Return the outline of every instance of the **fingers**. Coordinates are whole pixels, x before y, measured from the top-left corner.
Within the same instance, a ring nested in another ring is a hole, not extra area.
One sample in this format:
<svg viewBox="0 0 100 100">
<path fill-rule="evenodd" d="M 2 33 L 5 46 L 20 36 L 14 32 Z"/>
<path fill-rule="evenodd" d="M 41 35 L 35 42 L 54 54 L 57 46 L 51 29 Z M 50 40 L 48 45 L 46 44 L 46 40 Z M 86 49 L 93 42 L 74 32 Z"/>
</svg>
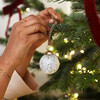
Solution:
<svg viewBox="0 0 100 100">
<path fill-rule="evenodd" d="M 50 17 L 49 15 L 48 17 L 49 13 L 47 10 L 48 9 L 46 9 L 42 11 L 37 15 L 40 16 L 43 18 L 47 18 L 46 19 Z"/>
<path fill-rule="evenodd" d="M 41 33 L 42 35 L 38 38 L 41 38 L 41 36 L 47 36 L 47 24 L 46 23 L 42 18 L 34 16 L 35 15 L 32 15 L 25 18 L 25 19 L 18 22 L 13 25 L 13 27 L 12 31 L 15 32 L 21 36 L 30 36 L 34 34 Z"/>
<path fill-rule="evenodd" d="M 47 19 L 49 15 L 49 18 L 53 18 L 52 17 L 56 19 L 58 19 L 58 17 L 56 13 L 53 8 L 49 7 L 51 8 L 48 8 L 40 12 L 39 15 L 43 17 L 47 17 Z"/>
<path fill-rule="evenodd" d="M 46 33 L 47 31 L 45 27 L 43 25 L 39 24 L 35 24 L 31 26 L 30 26 L 23 30 L 25 31 L 23 33 L 28 35 L 32 35 L 36 33 L 40 33 L 44 35 L 44 36 L 48 35 Z M 40 36 L 40 38 L 41 38 L 41 37 Z"/>
<path fill-rule="evenodd" d="M 49 22 L 47 23 L 54 23 L 56 21 L 54 19 L 58 20 L 57 21 L 62 23 L 63 22 L 63 18 L 62 20 L 60 13 L 56 13 L 54 9 L 50 7 L 51 8 L 48 8 L 42 11 L 37 15 L 40 16 L 46 20 L 47 21 Z"/>
<path fill-rule="evenodd" d="M 38 16 L 37 16 L 42 24 L 43 25 L 47 28 L 48 28 L 48 25 L 45 20 L 44 22 L 44 19 L 42 17 Z"/>
<path fill-rule="evenodd" d="M 29 39 L 30 43 L 34 44 L 33 43 L 36 43 L 37 40 L 41 40 L 44 39 L 44 35 L 40 33 L 36 33 L 38 34 L 31 34 L 33 35 L 29 36 Z M 35 45 L 36 45 L 37 44 L 35 44 Z"/>
<path fill-rule="evenodd" d="M 23 26 L 27 26 L 25 27 L 33 25 L 34 24 L 40 24 L 47 28 L 47 25 L 45 21 L 40 17 L 34 16 L 35 15 L 31 15 L 25 18 L 21 21 Z"/>
<path fill-rule="evenodd" d="M 63 21 L 62 17 L 61 19 L 61 14 L 59 13 L 57 13 L 59 21 L 62 23 Z"/>
<path fill-rule="evenodd" d="M 63 22 L 63 18 L 62 20 L 61 15 L 60 13 L 56 13 L 54 9 L 52 8 L 48 8 L 47 10 L 50 14 L 51 15 L 55 18 L 53 19 L 55 19 L 59 22 Z M 51 18 L 50 20 L 53 22 Z"/>
<path fill-rule="evenodd" d="M 55 19 L 58 20 L 58 16 L 54 9 L 50 7 L 51 8 L 48 8 L 46 9 L 49 14 Z"/>
</svg>

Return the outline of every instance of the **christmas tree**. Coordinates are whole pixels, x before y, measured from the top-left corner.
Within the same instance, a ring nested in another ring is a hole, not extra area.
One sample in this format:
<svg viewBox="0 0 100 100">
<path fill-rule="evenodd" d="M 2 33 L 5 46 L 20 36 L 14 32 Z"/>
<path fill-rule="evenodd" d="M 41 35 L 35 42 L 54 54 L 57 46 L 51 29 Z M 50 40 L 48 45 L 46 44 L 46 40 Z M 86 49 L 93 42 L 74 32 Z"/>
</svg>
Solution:
<svg viewBox="0 0 100 100">
<path fill-rule="evenodd" d="M 61 13 L 63 20 L 64 18 L 64 23 L 55 25 L 53 31 L 55 34 L 52 38 L 53 43 L 53 47 L 50 47 L 50 50 L 54 52 L 57 57 L 59 58 L 60 62 L 60 66 L 59 70 L 55 73 L 51 75 L 49 75 L 49 81 L 44 84 L 44 85 L 40 87 L 40 91 L 43 92 L 60 91 L 62 94 L 63 95 L 56 98 L 56 97 L 52 99 L 52 98 L 49 100 L 58 100 L 58 98 L 60 98 L 59 100 L 63 100 L 66 98 L 62 96 L 67 96 L 71 95 L 67 93 L 74 91 L 72 90 L 86 91 L 90 88 L 95 89 L 98 91 L 100 91 L 100 50 L 97 46 L 92 37 L 87 20 L 84 9 L 84 0 L 46 0 L 49 2 L 57 2 L 61 3 L 64 1 L 71 1 L 72 3 L 72 14 L 68 16 L 69 15 L 64 14 L 64 12 L 60 9 L 56 9 L 57 12 Z M 40 11 L 44 9 L 45 9 L 43 3 L 38 0 L 24 0 L 23 6 L 21 7 L 20 8 L 22 13 L 26 12 L 26 8 L 36 9 L 36 10 Z M 30 67 L 34 69 L 40 70 L 39 63 L 40 58 L 45 54 L 36 51 L 34 55 L 32 60 L 35 62 L 31 62 L 29 66 Z M 9 39 L 0 38 L 0 44 L 2 45 L 6 45 L 8 40 Z M 100 5 L 100 1 L 98 0 L 96 0 L 96 5 L 98 13 L 99 15 Z M 13 0 L 4 0 L 5 3 L 12 3 Z M 49 97 L 47 96 L 48 98 L 43 98 L 39 99 L 39 98 L 36 100 L 47 100 Z M 1 10 L 0 14 L 3 15 L 3 13 Z M 14 13 L 16 13 L 16 10 L 14 10 Z M 79 94 L 76 94 L 76 98 L 77 96 Z M 27 97 L 29 99 L 29 100 L 31 99 Z M 38 7 L 37 5 L 38 3 Z"/>
</svg>

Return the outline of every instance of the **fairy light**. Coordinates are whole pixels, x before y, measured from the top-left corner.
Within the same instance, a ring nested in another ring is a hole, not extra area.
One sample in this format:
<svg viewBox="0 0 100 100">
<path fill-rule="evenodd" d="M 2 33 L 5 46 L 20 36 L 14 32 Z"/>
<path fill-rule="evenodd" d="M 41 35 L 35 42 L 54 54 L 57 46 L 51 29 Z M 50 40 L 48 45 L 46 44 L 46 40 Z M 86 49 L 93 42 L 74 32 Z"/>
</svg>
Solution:
<svg viewBox="0 0 100 100">
<path fill-rule="evenodd" d="M 66 98 L 67 98 L 72 94 L 69 93 L 64 95 L 65 97 Z"/>
<path fill-rule="evenodd" d="M 70 53 L 70 55 L 74 55 L 75 53 L 75 51 L 73 49 Z"/>
<path fill-rule="evenodd" d="M 74 71 L 70 71 L 71 74 L 74 74 Z"/>
<path fill-rule="evenodd" d="M 29 12 L 30 10 L 30 8 L 26 8 L 26 11 Z"/>
<path fill-rule="evenodd" d="M 85 73 L 86 73 L 86 71 L 82 71 Z"/>
<path fill-rule="evenodd" d="M 86 67 L 83 67 L 82 69 L 85 74 L 86 72 Z"/>
<path fill-rule="evenodd" d="M 55 48 L 51 45 L 50 45 L 46 48 L 50 51 L 53 51 L 54 49 Z"/>
<path fill-rule="evenodd" d="M 21 10 L 21 14 L 23 14 L 25 12 Z"/>
<path fill-rule="evenodd" d="M 53 51 L 54 48 L 52 47 L 51 46 L 49 50 L 52 51 Z"/>
<path fill-rule="evenodd" d="M 72 94 L 68 93 L 68 97 L 69 96 Z"/>
<path fill-rule="evenodd" d="M 95 70 L 92 71 L 95 73 Z"/>
<path fill-rule="evenodd" d="M 64 55 L 64 58 L 68 58 L 68 55 Z"/>
<path fill-rule="evenodd" d="M 85 78 L 84 78 L 85 80 L 87 79 Z"/>
<path fill-rule="evenodd" d="M 72 43 L 74 43 L 74 40 L 71 40 Z"/>
<path fill-rule="evenodd" d="M 80 64 L 78 64 L 77 67 L 78 71 L 80 69 L 82 69 L 82 65 Z"/>
<path fill-rule="evenodd" d="M 84 53 L 84 50 L 80 50 L 80 53 Z"/>
<path fill-rule="evenodd" d="M 59 55 L 59 53 L 56 53 L 57 58 Z"/>
<path fill-rule="evenodd" d="M 70 42 L 68 40 L 68 38 L 64 38 L 64 42 L 66 43 Z"/>
<path fill-rule="evenodd" d="M 91 71 L 87 70 L 88 73 Z"/>
<path fill-rule="evenodd" d="M 88 73 L 94 75 L 95 71 L 94 69 L 93 71 L 87 70 Z"/>
<path fill-rule="evenodd" d="M 82 71 L 86 71 L 86 67 L 81 68 L 84 70 Z"/>
<path fill-rule="evenodd" d="M 77 71 L 81 74 L 82 74 L 82 71 L 81 70 Z"/>
<path fill-rule="evenodd" d="M 98 82 L 97 78 L 96 80 L 95 78 L 95 82 Z"/>
<path fill-rule="evenodd" d="M 92 41 L 92 39 L 89 40 Z"/>
<path fill-rule="evenodd" d="M 65 97 L 66 98 L 69 96 L 66 94 Z"/>
<path fill-rule="evenodd" d="M 89 71 L 90 74 L 93 74 L 93 71 Z"/>
<path fill-rule="evenodd" d="M 78 98 L 79 94 L 77 93 L 75 93 L 74 96 L 74 98 Z"/>
</svg>

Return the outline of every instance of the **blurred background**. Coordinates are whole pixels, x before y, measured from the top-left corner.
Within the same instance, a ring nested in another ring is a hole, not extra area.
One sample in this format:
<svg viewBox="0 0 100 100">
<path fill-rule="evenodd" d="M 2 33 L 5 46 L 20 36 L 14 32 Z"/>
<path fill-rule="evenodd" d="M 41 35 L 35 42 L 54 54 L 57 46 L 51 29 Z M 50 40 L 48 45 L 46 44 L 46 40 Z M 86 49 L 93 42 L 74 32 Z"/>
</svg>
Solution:
<svg viewBox="0 0 100 100">
<path fill-rule="evenodd" d="M 64 23 L 56 25 L 53 30 L 53 33 L 57 33 L 54 36 L 52 33 L 52 37 L 53 45 L 49 49 L 59 58 L 60 62 L 60 67 L 57 72 L 51 75 L 48 75 L 44 73 L 40 70 L 39 63 L 38 63 L 40 59 L 44 54 L 46 51 L 47 42 L 42 45 L 42 46 L 38 48 L 33 56 L 29 66 L 29 70 L 35 78 L 39 85 L 39 92 L 31 95 L 19 98 L 17 99 L 20 100 L 99 100 L 100 98 L 100 50 L 94 42 L 90 32 L 84 10 L 84 0 L 32 0 L 24 0 L 24 3 L 19 6 L 20 10 L 21 10 L 21 14 L 23 18 L 31 14 L 37 15 L 38 13 L 46 8 L 50 7 L 54 8 L 57 12 L 61 13 L 63 20 L 64 18 Z M 6 17 L 3 13 L 2 8 L 5 6 L 13 3 L 13 0 L 1 0 L 0 3 L 0 54 L 1 56 L 9 39 L 5 36 L 5 32 L 8 21 L 9 16 L 7 14 Z M 18 12 L 15 9 L 12 17 L 11 18 L 10 26 L 8 30 L 8 35 L 10 35 L 11 28 L 13 24 L 19 20 Z M 100 13 L 100 1 L 96 0 L 96 3 L 98 14 Z"/>
</svg>

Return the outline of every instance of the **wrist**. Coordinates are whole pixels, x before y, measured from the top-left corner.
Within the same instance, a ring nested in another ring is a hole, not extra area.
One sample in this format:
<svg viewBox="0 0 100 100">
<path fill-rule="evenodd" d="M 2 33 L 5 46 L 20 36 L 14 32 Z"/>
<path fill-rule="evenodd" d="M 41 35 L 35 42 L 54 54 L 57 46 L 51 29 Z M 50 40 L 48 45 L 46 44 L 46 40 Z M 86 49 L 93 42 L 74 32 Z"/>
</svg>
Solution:
<svg viewBox="0 0 100 100">
<path fill-rule="evenodd" d="M 31 46 L 28 51 L 27 54 L 28 56 L 32 56 L 34 53 L 36 49 L 36 47 Z"/>
<path fill-rule="evenodd" d="M 6 73 L 7 73 L 11 76 L 13 72 L 15 69 L 15 68 L 9 60 L 2 56 L 0 58 L 0 67 L 6 71 Z"/>
</svg>

